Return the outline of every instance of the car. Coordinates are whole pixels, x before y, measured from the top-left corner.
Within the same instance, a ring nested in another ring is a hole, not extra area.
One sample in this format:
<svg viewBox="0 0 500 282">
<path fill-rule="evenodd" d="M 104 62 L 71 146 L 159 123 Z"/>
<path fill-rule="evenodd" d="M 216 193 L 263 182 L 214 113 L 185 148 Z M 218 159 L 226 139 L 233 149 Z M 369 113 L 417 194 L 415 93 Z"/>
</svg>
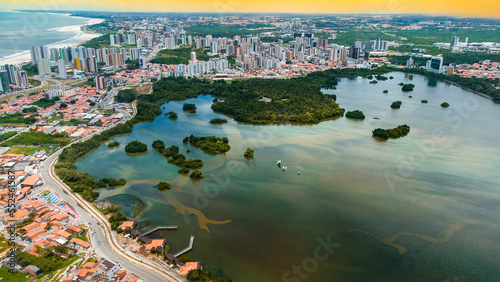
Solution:
<svg viewBox="0 0 500 282">
<path fill-rule="evenodd" d="M 98 244 L 101 245 L 101 241 L 98 241 Z"/>
<path fill-rule="evenodd" d="M 91 225 L 91 222 L 87 223 L 90 225 Z"/>
</svg>

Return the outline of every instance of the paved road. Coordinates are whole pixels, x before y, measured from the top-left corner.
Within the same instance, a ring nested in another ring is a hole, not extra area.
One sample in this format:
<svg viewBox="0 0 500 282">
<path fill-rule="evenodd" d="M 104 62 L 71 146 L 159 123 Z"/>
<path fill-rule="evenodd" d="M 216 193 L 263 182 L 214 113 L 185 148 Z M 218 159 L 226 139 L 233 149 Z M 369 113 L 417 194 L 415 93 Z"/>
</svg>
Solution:
<svg viewBox="0 0 500 282">
<path fill-rule="evenodd" d="M 92 245 L 92 248 L 98 258 L 105 258 L 115 262 L 119 262 L 121 266 L 127 270 L 136 274 L 140 277 L 147 281 L 165 281 L 159 275 L 125 259 L 122 256 L 115 252 L 107 242 L 104 230 L 99 226 L 97 221 L 88 213 L 68 194 L 49 176 L 49 164 L 60 155 L 59 151 L 48 158 L 40 171 L 40 175 L 43 179 L 45 183 L 42 188 L 49 188 L 56 192 L 60 196 L 62 200 L 69 204 L 81 217 L 79 224 L 88 224 L 91 228 L 91 234 L 96 230 L 96 233 L 89 237 Z M 100 240 L 101 245 L 97 244 Z"/>
<path fill-rule="evenodd" d="M 154 46 L 152 51 L 148 53 L 146 57 L 145 56 L 146 62 L 148 62 L 155 58 L 160 49 L 163 44 L 161 41 L 160 43 L 158 43 Z"/>
<path fill-rule="evenodd" d="M 60 196 L 62 200 L 69 204 L 81 217 L 80 223 L 90 225 L 92 234 L 96 230 L 96 233 L 90 236 L 92 248 L 98 258 L 105 258 L 119 263 L 123 268 L 136 274 L 146 281 L 185 281 L 175 275 L 164 270 L 157 266 L 154 268 L 148 265 L 142 265 L 132 262 L 135 258 L 120 247 L 109 245 L 110 235 L 109 230 L 102 227 L 102 221 L 97 219 L 96 215 L 90 213 L 79 204 L 80 200 L 75 196 L 66 191 L 62 184 L 53 174 L 51 170 L 62 150 L 59 150 L 45 160 L 40 169 L 39 173 L 44 181 L 42 188 L 50 188 Z M 80 142 L 87 140 L 93 136 L 93 134 L 81 139 Z M 101 245 L 97 244 L 100 240 Z M 101 225 L 97 224 L 101 221 Z M 134 111 L 135 114 L 135 106 Z"/>
</svg>

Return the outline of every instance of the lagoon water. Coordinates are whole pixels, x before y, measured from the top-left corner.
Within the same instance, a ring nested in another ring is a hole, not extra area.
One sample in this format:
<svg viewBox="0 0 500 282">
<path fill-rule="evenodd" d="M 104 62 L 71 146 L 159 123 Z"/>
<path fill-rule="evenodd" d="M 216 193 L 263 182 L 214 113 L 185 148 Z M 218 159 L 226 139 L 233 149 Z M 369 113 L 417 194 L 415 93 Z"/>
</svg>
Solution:
<svg viewBox="0 0 500 282">
<path fill-rule="evenodd" d="M 404 93 L 398 83 L 410 81 L 406 74 L 391 73 L 394 79 L 372 84 L 362 78 L 342 80 L 337 89 L 324 92 L 337 95 L 337 102 L 347 110 L 361 109 L 367 117 L 364 121 L 340 118 L 315 125 L 257 126 L 239 124 L 230 119 L 228 124 L 218 126 L 207 123 L 211 118 L 224 117 L 211 111 L 212 97 L 204 96 L 186 101 L 197 105 L 198 111 L 195 115 L 182 112 L 182 101 L 165 104 L 163 112 L 176 111 L 179 117 L 175 122 L 162 115 L 151 123 L 136 125 L 131 134 L 114 138 L 122 144 L 117 148 L 111 149 L 104 145 L 78 163 L 78 170 L 90 173 L 96 180 L 103 177 L 126 178 L 127 186 L 112 190 L 102 190 L 100 196 L 120 204 L 123 211 L 130 217 L 138 198 L 146 205 L 136 216 L 136 220 L 149 224 L 144 230 L 167 225 L 177 225 L 180 230 L 159 232 L 154 235 L 165 238 L 173 254 L 188 245 L 190 235 L 195 235 L 194 249 L 187 255 L 206 264 L 207 269 L 238 281 L 494 281 L 500 276 L 500 259 L 500 142 L 500 105 L 452 85 L 416 76 L 410 82 L 416 85 L 414 92 Z M 155 139 L 162 139 L 167 146 L 177 145 L 185 156 L 203 159 L 203 180 L 195 182 L 177 173 L 178 167 L 168 164 L 166 159 L 150 148 Z M 191 134 L 202 136 L 212 135 L 229 138 L 231 149 L 226 155 L 211 156 L 182 143 L 182 139 Z M 411 125 L 410 135 L 396 140 L 380 141 L 370 136 L 374 128 L 391 128 L 401 124 Z M 123 147 L 132 140 L 139 140 L 148 144 L 148 154 L 128 157 Z M 320 250 L 321 260 L 313 259 L 320 240 L 329 240 L 335 245 L 330 254 Z M 159 192 L 152 186 L 160 181 L 169 181 L 173 187 L 171 191 Z M 242 155 L 248 146 L 255 149 L 255 158 L 247 161 Z M 284 173 L 275 165 L 278 158 L 289 168 Z M 391 109 L 390 104 L 398 99 L 403 102 L 400 110 Z M 293 265 L 300 265 L 303 273 L 293 274 Z M 440 103 L 447 101 L 450 108 L 441 108 Z M 422 99 L 429 100 L 428 104 L 421 104 Z"/>
</svg>

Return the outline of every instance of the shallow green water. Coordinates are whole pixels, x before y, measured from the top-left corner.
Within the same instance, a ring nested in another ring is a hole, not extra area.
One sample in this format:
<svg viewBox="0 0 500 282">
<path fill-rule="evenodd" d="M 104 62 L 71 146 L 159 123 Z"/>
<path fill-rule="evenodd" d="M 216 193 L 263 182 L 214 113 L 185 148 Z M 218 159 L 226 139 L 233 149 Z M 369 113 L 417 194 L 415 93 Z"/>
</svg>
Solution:
<svg viewBox="0 0 500 282">
<path fill-rule="evenodd" d="M 177 111 L 179 118 L 175 122 L 161 115 L 152 123 L 136 125 L 131 135 L 116 138 L 122 145 L 112 150 L 104 145 L 77 164 L 78 170 L 88 172 L 97 179 L 104 177 L 126 178 L 128 185 L 111 191 L 101 190 L 101 198 L 127 193 L 139 197 L 147 206 L 140 214 L 138 220 L 151 222 L 150 228 L 167 225 L 179 225 L 179 230 L 155 234 L 167 239 L 173 253 L 187 246 L 191 235 L 195 235 L 194 249 L 189 256 L 206 264 L 208 269 L 239 281 L 441 281 L 496 281 L 500 273 L 498 266 L 500 259 L 500 190 L 498 168 L 500 164 L 500 105 L 454 86 L 417 76 L 410 82 L 416 85 L 414 92 L 403 93 L 397 83 L 410 81 L 401 73 L 392 73 L 395 79 L 372 84 L 367 79 L 343 80 L 335 91 L 326 91 L 336 95 L 340 105 L 348 110 L 362 109 L 367 118 L 363 121 L 341 118 L 309 126 L 255 126 L 238 124 L 232 120 L 223 126 L 210 125 L 209 120 L 220 116 L 210 109 L 212 98 L 205 95 L 187 102 L 197 104 L 197 115 L 182 112 L 182 101 L 165 104 L 164 112 Z M 186 156 L 203 159 L 205 179 L 197 183 L 177 173 L 177 168 L 151 149 L 151 142 L 160 138 L 167 145 L 178 145 Z M 210 156 L 181 142 L 189 134 L 200 136 L 212 135 L 229 137 L 231 149 L 226 155 Z M 401 124 L 411 125 L 411 132 L 407 137 L 384 142 L 371 138 L 371 131 L 376 127 L 391 128 Z M 147 155 L 132 157 L 124 153 L 124 146 L 132 140 L 139 140 L 149 145 Z M 320 240 L 327 240 L 328 236 L 336 246 L 330 254 L 322 249 L 314 256 Z M 172 182 L 172 191 L 159 192 L 154 187 L 160 180 Z M 247 161 L 242 155 L 248 146 L 255 149 L 255 158 Z M 391 110 L 390 104 L 398 99 L 403 102 L 400 110 Z M 283 172 L 275 166 L 279 158 L 289 171 Z M 294 273 L 293 265 L 301 265 L 301 273 Z M 451 105 L 445 109 L 439 106 L 444 100 Z M 131 213 L 130 207 L 123 207 L 123 212 Z M 421 99 L 429 100 L 429 104 L 420 104 Z"/>
</svg>

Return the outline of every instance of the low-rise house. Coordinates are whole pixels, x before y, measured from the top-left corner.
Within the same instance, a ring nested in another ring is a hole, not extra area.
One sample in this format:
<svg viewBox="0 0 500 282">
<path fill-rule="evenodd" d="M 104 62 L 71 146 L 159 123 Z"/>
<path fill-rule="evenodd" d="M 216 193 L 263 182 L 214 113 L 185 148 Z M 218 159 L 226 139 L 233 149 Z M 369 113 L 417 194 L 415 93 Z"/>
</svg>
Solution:
<svg viewBox="0 0 500 282">
<path fill-rule="evenodd" d="M 43 184 L 43 183 L 41 180 L 39 175 L 38 174 L 34 174 L 25 178 L 21 183 L 21 187 L 23 188 L 28 187 L 32 189 Z"/>
<path fill-rule="evenodd" d="M 104 260 L 97 268 L 99 278 L 102 279 L 106 279 L 110 282 L 117 271 L 118 272 L 121 268 L 120 264 L 118 263 L 113 262 L 109 260 Z"/>
<path fill-rule="evenodd" d="M 162 253 L 163 251 L 163 249 L 166 243 L 166 239 L 152 239 L 150 243 L 145 245 L 141 250 L 145 253 L 148 254 L 154 249 L 156 253 Z"/>
<path fill-rule="evenodd" d="M 90 247 L 90 243 L 89 243 L 77 238 L 74 238 L 70 240 L 70 244 L 71 243 L 77 246 L 78 248 L 82 248 L 87 249 Z"/>
<path fill-rule="evenodd" d="M 13 224 L 18 224 L 29 217 L 29 211 L 25 209 L 17 209 L 13 214 L 13 216 L 9 213 L 0 214 L 0 220 L 3 224 L 5 226 Z"/>
<path fill-rule="evenodd" d="M 186 262 L 185 266 L 184 266 L 179 269 L 179 275 L 183 275 L 183 276 L 188 274 L 189 272 L 190 271 L 196 269 L 202 269 L 201 262 Z"/>
<path fill-rule="evenodd" d="M 59 237 L 63 238 L 67 240 L 70 240 L 72 236 L 71 235 L 69 232 L 62 230 L 56 230 L 52 232 L 52 235 L 55 235 Z"/>
<path fill-rule="evenodd" d="M 42 272 L 42 270 L 36 266 L 32 265 L 28 265 L 28 266 L 24 268 L 25 271 L 35 276 L 37 276 L 41 274 Z"/>
<path fill-rule="evenodd" d="M 66 227 L 66 231 L 72 234 L 73 235 L 78 236 L 82 235 L 82 229 L 76 226 L 70 225 Z"/>
<path fill-rule="evenodd" d="M 122 230 L 133 229 L 135 227 L 136 223 L 135 221 L 125 221 L 118 227 L 121 228 Z"/>
</svg>

